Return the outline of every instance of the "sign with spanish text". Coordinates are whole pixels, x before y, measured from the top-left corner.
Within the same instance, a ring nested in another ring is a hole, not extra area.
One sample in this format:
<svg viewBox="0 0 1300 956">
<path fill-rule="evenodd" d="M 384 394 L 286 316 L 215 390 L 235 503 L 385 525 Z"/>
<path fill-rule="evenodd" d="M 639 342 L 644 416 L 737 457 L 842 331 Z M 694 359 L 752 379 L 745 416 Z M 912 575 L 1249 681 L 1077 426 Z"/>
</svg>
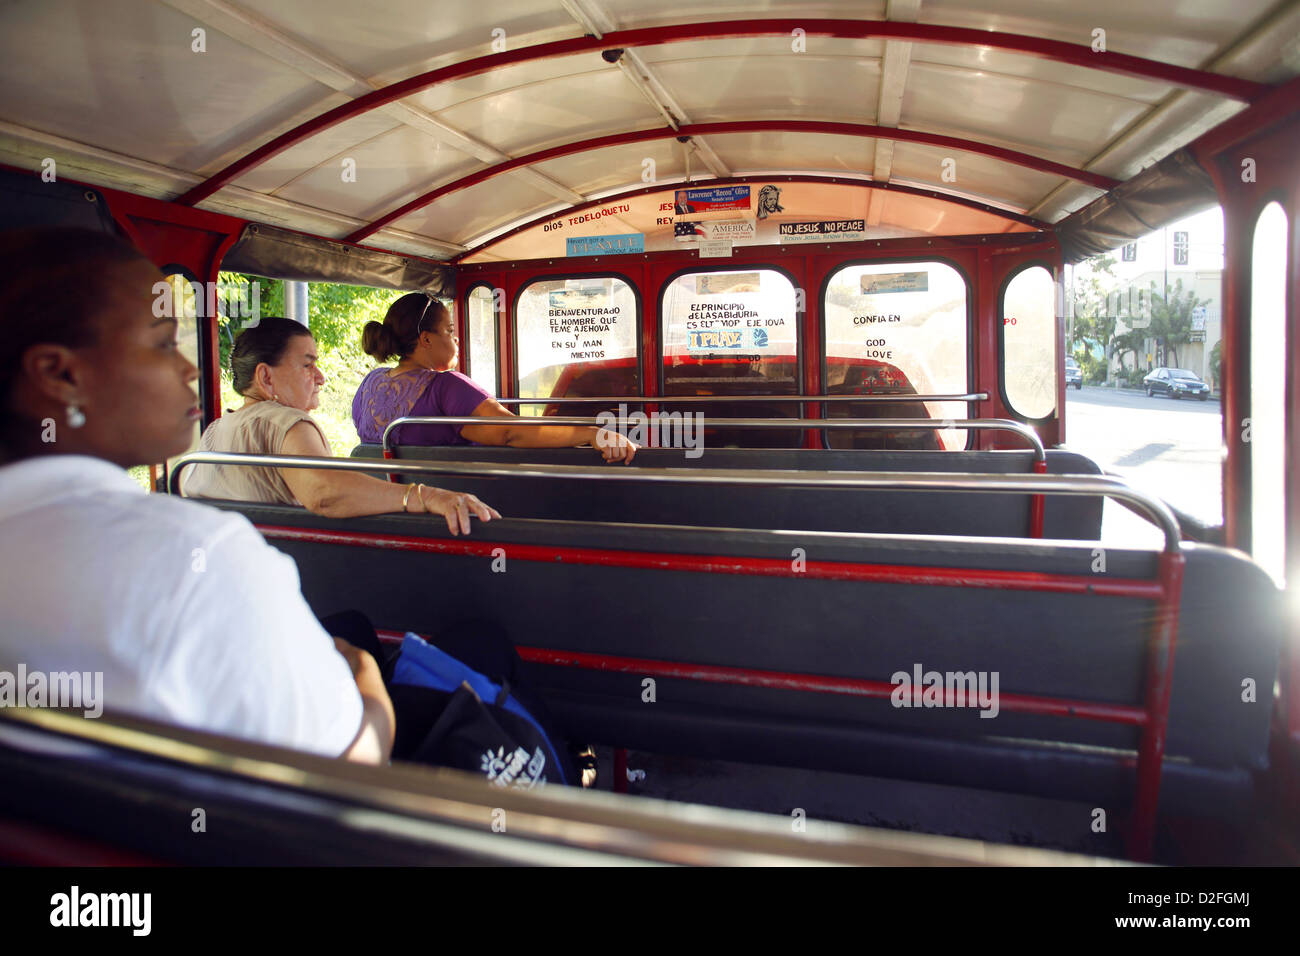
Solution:
<svg viewBox="0 0 1300 956">
<path fill-rule="evenodd" d="M 571 215 L 558 217 L 545 223 L 542 228 L 544 232 L 548 233 L 553 231 L 575 226 L 609 217 L 616 217 L 630 212 L 632 208 L 631 203 L 615 203 L 584 212 Z"/>
<path fill-rule="evenodd" d="M 600 360 L 606 358 L 618 332 L 617 327 L 627 319 L 621 306 L 612 302 L 608 289 L 601 285 L 584 286 L 576 285 L 548 292 L 546 316 L 551 361 L 574 362 Z"/>
<path fill-rule="evenodd" d="M 763 295 L 757 285 L 741 281 L 700 286 L 700 280 L 707 278 L 745 280 L 746 274 L 741 273 L 728 276 L 697 276 L 697 288 L 700 292 L 689 304 L 684 323 L 688 351 L 701 352 L 740 349 L 751 352 L 780 352 L 792 342 L 793 316 L 787 316 L 774 306 L 771 297 Z"/>
<path fill-rule="evenodd" d="M 644 234 L 639 233 L 606 236 L 566 237 L 566 256 L 583 256 L 609 254 L 631 254 L 644 252 Z"/>
</svg>

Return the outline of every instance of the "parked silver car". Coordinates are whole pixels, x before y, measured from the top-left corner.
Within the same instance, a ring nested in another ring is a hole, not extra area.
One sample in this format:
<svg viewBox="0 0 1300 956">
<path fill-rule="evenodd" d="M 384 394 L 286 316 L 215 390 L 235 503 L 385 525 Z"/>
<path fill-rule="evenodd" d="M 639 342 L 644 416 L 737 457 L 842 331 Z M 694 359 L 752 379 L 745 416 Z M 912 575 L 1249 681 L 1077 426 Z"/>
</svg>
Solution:
<svg viewBox="0 0 1300 956">
<path fill-rule="evenodd" d="M 1082 381 L 1082 372 L 1080 366 L 1074 358 L 1070 357 L 1066 357 L 1064 361 L 1065 383 L 1067 387 L 1073 385 L 1077 390 L 1081 389 Z"/>
</svg>

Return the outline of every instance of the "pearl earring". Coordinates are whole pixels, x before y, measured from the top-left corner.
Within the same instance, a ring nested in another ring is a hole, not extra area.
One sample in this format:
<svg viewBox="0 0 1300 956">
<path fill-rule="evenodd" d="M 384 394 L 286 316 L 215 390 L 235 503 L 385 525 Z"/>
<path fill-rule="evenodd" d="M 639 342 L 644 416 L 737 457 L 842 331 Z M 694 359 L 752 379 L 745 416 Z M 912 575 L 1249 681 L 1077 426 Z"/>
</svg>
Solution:
<svg viewBox="0 0 1300 956">
<path fill-rule="evenodd" d="M 67 423 L 70 428 L 76 429 L 83 426 L 86 420 L 85 415 L 76 404 L 71 404 L 67 406 L 66 415 Z"/>
</svg>

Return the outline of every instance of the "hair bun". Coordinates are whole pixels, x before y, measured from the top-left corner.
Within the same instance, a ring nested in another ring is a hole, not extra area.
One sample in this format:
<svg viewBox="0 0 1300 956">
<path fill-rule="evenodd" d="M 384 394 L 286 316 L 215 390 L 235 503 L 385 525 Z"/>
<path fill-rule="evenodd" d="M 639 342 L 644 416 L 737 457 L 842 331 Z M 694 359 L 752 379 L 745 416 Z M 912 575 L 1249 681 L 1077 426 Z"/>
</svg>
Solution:
<svg viewBox="0 0 1300 956">
<path fill-rule="evenodd" d="M 370 319 L 363 328 L 361 342 L 364 353 L 383 362 L 397 353 L 396 345 L 392 331 L 386 325 Z"/>
</svg>

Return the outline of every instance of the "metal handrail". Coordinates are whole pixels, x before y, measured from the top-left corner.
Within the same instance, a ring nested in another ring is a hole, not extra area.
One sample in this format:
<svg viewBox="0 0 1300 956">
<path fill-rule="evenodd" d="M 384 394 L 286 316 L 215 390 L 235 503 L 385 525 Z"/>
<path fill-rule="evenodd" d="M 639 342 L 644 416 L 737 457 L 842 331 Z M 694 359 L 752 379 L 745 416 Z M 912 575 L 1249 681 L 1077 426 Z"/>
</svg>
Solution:
<svg viewBox="0 0 1300 956">
<path fill-rule="evenodd" d="M 986 392 L 947 395 L 939 394 L 918 394 L 813 395 L 697 395 L 561 397 L 543 398 L 494 398 L 501 405 L 550 405 L 605 403 L 646 404 L 656 403 L 667 404 L 731 402 L 808 403 L 861 402 L 906 403 L 957 401 L 970 402 L 987 400 L 990 395 Z"/>
<path fill-rule="evenodd" d="M 982 493 L 1010 492 L 1037 495 L 1070 495 L 1106 497 L 1136 505 L 1165 534 L 1165 553 L 1179 553 L 1181 537 L 1177 520 L 1164 501 L 1130 486 L 1121 479 L 1104 477 L 1034 474 L 1013 475 L 748 469 L 631 468 L 477 462 L 427 461 L 413 462 L 278 455 L 255 455 L 196 451 L 174 458 L 168 476 L 168 491 L 177 495 L 182 469 L 194 464 L 211 464 L 371 472 L 415 475 L 440 474 L 503 477 L 565 478 L 607 481 L 648 481 L 678 484 L 713 484 L 742 486 L 835 487 L 903 491 L 964 491 Z"/>
<path fill-rule="evenodd" d="M 806 429 L 901 431 L 943 430 L 950 428 L 962 430 L 993 430 L 1008 431 L 1018 434 L 1033 446 L 1036 462 L 1045 462 L 1045 446 L 1036 431 L 1024 423 L 1003 419 L 840 419 L 716 418 L 704 420 L 698 424 L 703 428 Z M 505 427 L 523 424 L 532 427 L 553 425 L 576 426 L 610 426 L 616 423 L 606 419 L 550 416 L 499 418 L 476 416 L 404 416 L 391 421 L 383 433 L 382 444 L 385 454 L 392 450 L 391 435 L 400 425 L 415 424 L 481 425 Z M 616 424 L 623 425 L 626 420 L 618 419 Z"/>
<path fill-rule="evenodd" d="M 1042 849 L 820 821 L 817 831 L 792 836 L 790 827 L 775 816 L 551 785 L 537 791 L 485 787 L 481 774 L 403 763 L 374 767 L 109 711 L 98 720 L 44 708 L 0 708 L 0 750 L 17 749 L 46 756 L 45 764 L 76 769 L 78 778 L 141 785 L 140 765 L 161 768 L 166 781 L 204 773 L 247 806 L 261 807 L 292 792 L 299 819 L 314 819 L 370 835 L 387 831 L 407 846 L 496 863 L 605 865 L 622 862 L 739 866 L 802 863 L 869 865 L 1127 865 L 1119 862 Z M 490 833 L 481 822 L 498 806 L 511 814 L 510 832 Z"/>
</svg>

